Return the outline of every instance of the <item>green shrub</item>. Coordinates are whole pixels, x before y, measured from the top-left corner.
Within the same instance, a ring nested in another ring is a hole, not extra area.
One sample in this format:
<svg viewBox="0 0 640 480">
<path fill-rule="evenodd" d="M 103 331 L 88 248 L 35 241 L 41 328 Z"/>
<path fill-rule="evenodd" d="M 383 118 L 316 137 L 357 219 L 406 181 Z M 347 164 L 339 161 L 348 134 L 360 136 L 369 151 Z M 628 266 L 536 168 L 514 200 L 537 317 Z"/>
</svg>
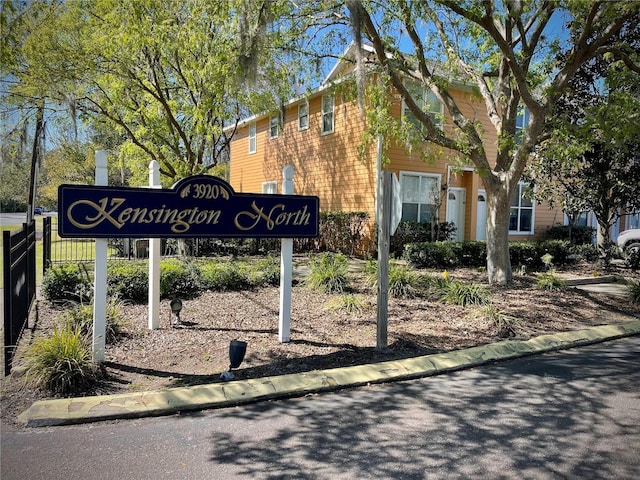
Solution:
<svg viewBox="0 0 640 480">
<path fill-rule="evenodd" d="M 549 271 L 542 273 L 539 277 L 536 285 L 538 289 L 547 290 L 556 290 L 561 289 L 566 287 L 566 281 L 560 278 L 553 269 Z"/>
<path fill-rule="evenodd" d="M 630 281 L 626 287 L 625 296 L 628 301 L 634 304 L 640 303 L 640 282 Z"/>
<path fill-rule="evenodd" d="M 419 243 L 407 244 L 402 257 L 409 262 L 413 266 L 419 268 L 453 268 L 460 264 L 460 253 L 462 248 L 460 245 L 452 242 L 428 242 L 424 243 Z"/>
<path fill-rule="evenodd" d="M 395 233 L 391 236 L 390 243 L 390 253 L 397 257 L 401 256 L 404 250 L 404 246 L 409 243 L 419 243 L 439 241 L 442 242 L 450 240 L 454 235 L 457 228 L 453 222 L 439 222 L 433 225 L 426 222 L 404 221 L 398 225 Z"/>
<path fill-rule="evenodd" d="M 107 276 L 108 292 L 110 296 L 139 303 L 148 301 L 148 290 L 149 282 L 147 262 L 137 261 L 133 262 L 115 261 L 109 263 L 107 269 Z"/>
<path fill-rule="evenodd" d="M 69 263 L 65 263 L 48 269 L 44 275 L 42 285 L 42 292 L 45 298 L 53 302 L 70 301 L 83 302 L 91 298 L 92 290 L 92 285 L 90 276 L 84 264 Z"/>
<path fill-rule="evenodd" d="M 339 310 L 343 311 L 347 313 L 359 313 L 363 311 L 365 307 L 365 304 L 361 297 L 357 295 L 351 293 L 347 293 L 337 297 L 332 298 L 328 301 L 326 305 L 328 309 L 333 310 Z"/>
<path fill-rule="evenodd" d="M 546 255 L 551 255 L 554 265 L 558 266 L 567 265 L 575 262 L 576 258 L 573 254 L 574 250 L 573 246 L 569 241 L 561 240 L 548 240 L 537 243 L 536 247 L 538 248 L 539 256 L 541 259 Z"/>
<path fill-rule="evenodd" d="M 461 243 L 460 257 L 459 262 L 462 266 L 479 268 L 486 267 L 487 255 L 487 251 L 486 242 L 482 241 L 467 241 Z"/>
<path fill-rule="evenodd" d="M 77 388 L 85 386 L 95 381 L 99 371 L 92 361 L 89 340 L 81 334 L 80 327 L 67 324 L 62 327 L 55 327 L 51 336 L 37 339 L 21 354 L 19 362 L 25 369 L 25 379 L 39 387 L 46 389 L 53 393 L 68 394 Z"/>
<path fill-rule="evenodd" d="M 562 240 L 567 241 L 574 245 L 580 245 L 591 244 L 593 240 L 595 231 L 594 227 L 584 226 L 556 225 L 548 229 L 546 233 L 546 237 L 551 240 Z"/>
<path fill-rule="evenodd" d="M 509 244 L 509 249 L 511 264 L 515 266 L 524 266 L 528 268 L 532 268 L 537 269 L 543 266 L 541 258 L 544 253 L 540 253 L 536 243 L 530 242 L 513 242 Z"/>
<path fill-rule="evenodd" d="M 305 281 L 307 286 L 329 293 L 335 292 L 340 293 L 348 289 L 350 282 L 348 274 L 348 260 L 346 256 L 342 254 L 325 253 L 314 257 L 311 261 L 310 266 L 310 271 Z"/>
<path fill-rule="evenodd" d="M 249 277 L 245 268 L 241 266 L 238 262 L 233 261 L 229 262 L 217 262 L 209 262 L 200 266 L 200 274 L 202 283 L 205 288 L 215 291 L 234 290 L 241 290 L 250 286 Z"/>
<path fill-rule="evenodd" d="M 250 284 L 256 286 L 278 286 L 280 282 L 280 259 L 272 254 L 268 256 L 254 261 L 248 266 L 248 275 Z"/>
<path fill-rule="evenodd" d="M 474 305 L 486 305 L 490 300 L 490 292 L 483 286 L 479 284 L 468 284 L 456 281 L 450 281 L 441 284 L 443 288 L 440 298 L 440 300 L 446 303 L 463 306 Z"/>
<path fill-rule="evenodd" d="M 420 279 L 416 272 L 404 265 L 392 261 L 389 264 L 388 277 L 388 293 L 395 297 L 410 297 L 414 295 L 420 283 Z M 375 288 L 377 285 L 378 278 L 377 261 L 368 261 L 364 270 L 369 284 Z"/>
<path fill-rule="evenodd" d="M 122 305 L 121 301 L 114 297 L 112 297 L 107 300 L 105 316 L 106 326 L 106 343 L 114 343 L 123 330 L 124 322 L 121 312 Z M 91 337 L 93 330 L 93 304 L 77 304 L 67 311 L 65 315 L 67 322 L 71 325 L 80 329 L 81 335 Z"/>
<path fill-rule="evenodd" d="M 183 261 L 175 258 L 164 259 L 160 263 L 160 294 L 162 298 L 173 296 L 177 296 L 189 298 L 196 296 L 201 292 L 200 280 L 200 273 L 195 263 Z"/>
<path fill-rule="evenodd" d="M 574 245 L 572 250 L 577 259 L 581 259 L 591 263 L 596 262 L 599 258 L 599 254 L 597 246 L 592 244 L 584 244 L 582 245 Z"/>
</svg>

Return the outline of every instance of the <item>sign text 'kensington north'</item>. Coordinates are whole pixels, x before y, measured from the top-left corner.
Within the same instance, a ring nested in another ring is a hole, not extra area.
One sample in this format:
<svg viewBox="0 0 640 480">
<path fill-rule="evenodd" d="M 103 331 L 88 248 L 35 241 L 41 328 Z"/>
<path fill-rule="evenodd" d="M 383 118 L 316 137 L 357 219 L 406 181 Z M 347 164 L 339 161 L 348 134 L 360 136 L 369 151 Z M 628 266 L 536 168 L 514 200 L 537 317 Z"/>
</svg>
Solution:
<svg viewBox="0 0 640 480">
<path fill-rule="evenodd" d="M 172 189 L 156 189 L 90 186 L 86 185 L 62 185 L 59 189 L 59 234 L 63 237 L 91 237 L 98 238 L 121 237 L 272 237 L 276 238 L 313 237 L 318 236 L 319 210 L 319 198 L 310 196 L 235 193 L 229 184 L 218 178 L 200 175 L 186 178 L 177 183 Z"/>
</svg>

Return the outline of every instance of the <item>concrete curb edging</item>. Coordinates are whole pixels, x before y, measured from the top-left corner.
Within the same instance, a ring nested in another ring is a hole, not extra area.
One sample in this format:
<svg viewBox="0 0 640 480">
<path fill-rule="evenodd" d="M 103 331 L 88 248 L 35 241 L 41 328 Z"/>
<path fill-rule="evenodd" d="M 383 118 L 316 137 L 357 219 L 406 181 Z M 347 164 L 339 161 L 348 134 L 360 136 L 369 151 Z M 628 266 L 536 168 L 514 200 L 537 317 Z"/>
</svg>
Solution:
<svg viewBox="0 0 640 480">
<path fill-rule="evenodd" d="M 297 397 L 309 394 L 370 384 L 418 378 L 482 365 L 488 363 L 595 343 L 640 334 L 640 320 L 619 324 L 594 327 L 581 330 L 544 335 L 526 340 L 508 340 L 461 350 L 385 362 L 301 373 L 187 387 L 183 387 L 157 391 L 37 401 L 17 418 L 29 427 L 64 425 L 127 418 L 164 415 L 186 411 L 235 406 L 269 399 Z"/>
</svg>

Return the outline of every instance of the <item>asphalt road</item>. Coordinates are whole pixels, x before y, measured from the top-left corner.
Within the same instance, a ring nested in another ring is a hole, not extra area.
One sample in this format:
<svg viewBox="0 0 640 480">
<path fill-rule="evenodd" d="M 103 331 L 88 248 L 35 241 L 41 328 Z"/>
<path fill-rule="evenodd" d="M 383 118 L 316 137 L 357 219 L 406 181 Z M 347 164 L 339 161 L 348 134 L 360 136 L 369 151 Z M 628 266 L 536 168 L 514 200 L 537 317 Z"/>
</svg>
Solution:
<svg viewBox="0 0 640 480">
<path fill-rule="evenodd" d="M 11 432 L 2 429 L 2 480 L 148 479 L 432 479 L 457 478 L 474 479 L 639 479 L 640 471 L 640 335 L 626 339 L 429 378 L 227 409 L 166 417 Z"/>
</svg>

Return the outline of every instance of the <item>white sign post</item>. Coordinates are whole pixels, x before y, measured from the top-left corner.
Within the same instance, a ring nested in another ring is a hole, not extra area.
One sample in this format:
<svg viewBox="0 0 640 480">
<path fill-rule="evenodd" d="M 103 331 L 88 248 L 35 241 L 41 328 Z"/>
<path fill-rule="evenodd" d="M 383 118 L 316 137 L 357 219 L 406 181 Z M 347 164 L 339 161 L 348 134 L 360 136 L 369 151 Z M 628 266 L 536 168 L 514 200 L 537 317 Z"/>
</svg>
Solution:
<svg viewBox="0 0 640 480">
<path fill-rule="evenodd" d="M 149 278 L 148 301 L 148 326 L 150 330 L 157 329 L 160 324 L 160 258 L 161 242 L 159 238 L 149 238 Z M 149 187 L 158 189 L 161 188 L 160 177 L 159 164 L 155 159 L 149 163 Z"/>
<path fill-rule="evenodd" d="M 292 269 L 293 239 L 287 238 L 281 240 L 281 257 L 280 280 L 280 297 L 279 320 L 279 342 L 285 343 L 290 341 L 291 294 L 292 286 Z M 283 169 L 283 181 L 282 194 L 291 195 L 294 193 L 293 177 L 295 169 L 291 166 L 285 166 Z"/>
<path fill-rule="evenodd" d="M 94 286 L 93 313 L 93 361 L 99 363 L 104 361 L 105 355 L 106 317 L 107 289 L 107 239 L 95 238 L 95 245 Z M 101 150 L 95 152 L 95 161 L 96 165 L 95 178 L 95 186 L 108 186 L 107 153 Z"/>
</svg>

